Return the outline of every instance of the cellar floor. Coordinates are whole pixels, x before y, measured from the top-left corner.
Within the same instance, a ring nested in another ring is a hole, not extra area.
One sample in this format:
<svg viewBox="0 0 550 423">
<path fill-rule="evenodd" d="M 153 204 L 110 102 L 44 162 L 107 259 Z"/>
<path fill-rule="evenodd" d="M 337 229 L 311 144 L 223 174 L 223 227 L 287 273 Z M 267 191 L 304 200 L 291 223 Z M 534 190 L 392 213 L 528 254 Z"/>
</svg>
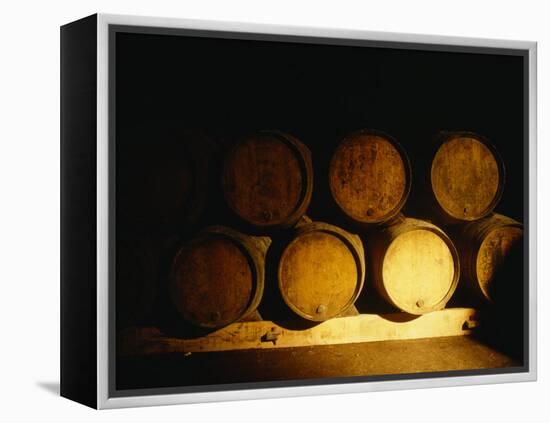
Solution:
<svg viewBox="0 0 550 423">
<path fill-rule="evenodd" d="M 165 354 L 147 356 L 119 358 L 117 362 L 117 389 L 130 389 L 234 383 L 357 376 L 368 376 L 475 369 L 515 367 L 522 365 L 519 361 L 494 349 L 474 336 L 453 336 L 421 339 L 401 340 L 293 348 L 236 351 Z"/>
</svg>

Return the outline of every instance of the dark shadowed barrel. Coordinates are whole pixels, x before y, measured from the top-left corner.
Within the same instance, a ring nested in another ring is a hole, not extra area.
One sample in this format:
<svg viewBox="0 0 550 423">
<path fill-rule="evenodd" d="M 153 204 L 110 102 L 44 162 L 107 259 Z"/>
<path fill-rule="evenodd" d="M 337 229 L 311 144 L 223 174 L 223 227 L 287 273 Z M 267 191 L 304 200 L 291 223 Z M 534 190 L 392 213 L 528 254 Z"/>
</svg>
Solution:
<svg viewBox="0 0 550 423">
<path fill-rule="evenodd" d="M 296 235 L 284 250 L 280 259 L 278 270 L 279 289 L 284 300 L 290 309 L 303 318 L 313 321 L 323 321 L 341 314 L 354 304 L 363 286 L 365 275 L 365 263 L 363 246 L 359 237 L 349 233 L 335 226 L 319 222 L 300 224 L 296 229 Z"/>
<path fill-rule="evenodd" d="M 313 171 L 310 153 L 306 146 L 293 136 L 277 131 L 261 131 L 245 138 L 232 149 L 225 159 L 222 174 L 222 188 L 227 203 L 237 216 L 254 227 L 263 228 L 289 227 L 296 223 L 305 212 L 310 202 L 313 184 Z"/>
<path fill-rule="evenodd" d="M 346 137 L 339 145 L 333 155 L 329 170 L 329 185 L 332 196 L 336 203 L 345 215 L 353 221 L 359 224 L 377 224 L 385 222 L 397 215 L 405 203 L 410 190 L 411 180 L 411 172 L 409 160 L 404 150 L 394 139 L 387 135 L 375 131 L 361 130 Z"/>
<path fill-rule="evenodd" d="M 220 328 L 245 317 L 255 311 L 262 297 L 264 286 L 264 272 L 265 254 L 270 242 L 270 238 L 248 236 L 227 227 L 210 227 L 179 250 L 173 264 L 170 293 L 174 304 L 181 315 L 185 320 L 197 326 L 207 328 Z"/>
<path fill-rule="evenodd" d="M 503 280 L 508 276 L 499 272 L 506 262 L 512 249 L 521 244 L 523 237 L 523 225 L 508 217 L 498 214 L 493 214 L 480 220 L 462 225 L 456 229 L 453 236 L 460 255 L 462 274 L 461 279 L 463 285 L 480 298 L 490 302 L 494 300 L 494 292 L 498 290 L 497 283 L 516 284 L 522 282 L 517 280 Z M 495 277 L 500 273 L 499 278 Z"/>
<path fill-rule="evenodd" d="M 116 274 L 116 324 L 118 329 L 147 324 L 153 316 L 154 307 L 158 290 L 158 247 L 152 242 L 146 239 L 118 240 L 116 247 L 116 260 L 115 264 Z"/>
<path fill-rule="evenodd" d="M 416 219 L 401 217 L 398 221 L 380 230 L 369 239 L 369 255 L 373 269 L 372 278 L 375 286 L 380 295 L 397 308 L 403 311 L 414 315 L 418 315 L 444 308 L 456 289 L 460 274 L 458 254 L 450 238 L 440 229 L 431 223 Z"/>
<path fill-rule="evenodd" d="M 208 174 L 214 147 L 212 142 L 200 131 L 182 129 L 168 125 L 158 124 L 158 126 L 150 127 L 134 134 L 133 145 L 117 155 L 117 165 L 120 160 L 120 170 L 117 174 L 117 213 L 125 218 L 120 221 L 127 226 L 129 221 L 135 225 L 130 230 L 137 227 L 141 230 L 150 230 L 175 233 L 182 228 L 196 223 L 204 210 L 208 191 Z"/>
<path fill-rule="evenodd" d="M 444 132 L 438 137 L 437 148 L 430 164 L 428 186 L 430 190 L 429 197 L 435 218 L 442 223 L 449 224 L 477 220 L 491 213 L 500 200 L 503 190 L 505 175 L 504 165 L 500 156 L 497 151 L 485 138 L 475 134 L 466 132 L 452 133 Z"/>
</svg>

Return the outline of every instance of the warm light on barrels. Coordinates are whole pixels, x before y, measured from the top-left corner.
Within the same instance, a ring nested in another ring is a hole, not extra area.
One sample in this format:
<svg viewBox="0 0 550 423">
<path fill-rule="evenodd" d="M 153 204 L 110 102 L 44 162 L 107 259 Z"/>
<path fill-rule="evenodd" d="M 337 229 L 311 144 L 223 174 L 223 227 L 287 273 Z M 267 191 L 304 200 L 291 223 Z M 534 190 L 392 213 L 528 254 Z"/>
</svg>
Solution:
<svg viewBox="0 0 550 423">
<path fill-rule="evenodd" d="M 227 203 L 232 211 L 245 222 L 257 228 L 288 228 L 295 224 L 306 211 L 311 199 L 313 184 L 313 169 L 309 149 L 295 137 L 279 131 L 260 131 L 244 138 L 230 151 L 225 160 L 222 173 L 222 188 Z"/>
<path fill-rule="evenodd" d="M 278 270 L 279 288 L 285 303 L 298 315 L 308 320 L 317 321 L 323 321 L 337 316 L 352 306 L 361 291 L 365 276 L 365 263 L 363 246 L 359 237 L 349 233 L 335 226 L 319 222 L 302 224 L 297 228 L 295 236 L 282 253 Z"/>
<path fill-rule="evenodd" d="M 443 309 L 455 290 L 459 279 L 459 261 L 457 252 L 450 238 L 439 228 L 428 222 L 411 218 L 400 218 L 399 222 L 388 226 L 369 238 L 370 255 L 373 268 L 373 280 L 376 288 L 383 298 L 400 310 L 411 314 L 418 315 L 437 310 Z"/>
<path fill-rule="evenodd" d="M 456 244 L 458 248 L 462 265 L 462 279 L 466 287 L 479 297 L 487 301 L 493 301 L 496 280 L 495 276 L 506 261 L 513 247 L 522 242 L 523 236 L 523 225 L 508 217 L 498 214 L 494 214 L 483 219 L 466 224 L 456 230 Z M 512 280 L 505 283 L 518 283 Z"/>
<path fill-rule="evenodd" d="M 223 327 L 246 316 L 255 311 L 262 297 L 264 284 L 264 262 L 266 250 L 270 242 L 269 238 L 248 236 L 226 227 L 212 227 L 207 229 L 199 236 L 182 247 L 177 254 L 173 264 L 171 287 L 171 295 L 174 305 L 185 320 L 200 327 L 211 328 Z"/>
<path fill-rule="evenodd" d="M 409 160 L 405 152 L 399 144 L 389 136 L 375 131 L 362 130 L 349 135 L 340 143 L 333 155 L 329 170 L 329 185 L 332 196 L 338 206 L 347 217 L 356 223 L 366 225 L 383 223 L 397 215 L 405 203 L 410 190 L 411 174 Z"/>
<path fill-rule="evenodd" d="M 496 149 L 483 137 L 470 133 L 442 133 L 439 138 L 439 143 L 431 164 L 429 182 L 434 210 L 438 219 L 443 223 L 457 223 L 479 219 L 491 213 L 498 203 L 502 194 L 504 182 L 504 165 Z"/>
</svg>

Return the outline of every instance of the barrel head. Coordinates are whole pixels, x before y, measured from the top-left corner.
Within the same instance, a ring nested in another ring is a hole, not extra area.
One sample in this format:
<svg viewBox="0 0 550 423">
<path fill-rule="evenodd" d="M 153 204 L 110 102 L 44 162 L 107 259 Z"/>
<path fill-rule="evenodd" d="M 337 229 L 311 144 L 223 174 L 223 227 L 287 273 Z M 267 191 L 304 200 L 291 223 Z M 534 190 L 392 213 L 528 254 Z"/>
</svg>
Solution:
<svg viewBox="0 0 550 423">
<path fill-rule="evenodd" d="M 242 219 L 252 225 L 260 227 L 289 226 L 294 223 L 301 215 L 295 216 L 297 211 L 302 208 L 304 213 L 308 201 L 308 185 L 312 184 L 311 176 L 306 174 L 311 165 L 306 165 L 304 157 L 291 141 L 278 133 L 268 132 L 259 132 L 248 137 L 238 144 L 227 156 L 224 165 L 222 181 L 222 185 L 225 198 L 230 208 Z"/>
<path fill-rule="evenodd" d="M 337 235 L 322 231 L 310 231 L 300 235 L 291 242 L 283 253 L 279 266 L 279 286 L 283 297 L 288 306 L 299 315 L 309 320 L 316 321 L 323 321 L 336 316 L 352 305 L 362 284 L 362 271 L 358 264 L 358 258 L 352 250 L 350 245 Z"/>
<path fill-rule="evenodd" d="M 386 294 L 394 304 L 403 311 L 417 315 L 443 308 L 454 290 L 456 285 L 457 273 L 457 264 L 448 244 L 438 233 L 424 229 L 415 229 L 401 234 L 393 240 L 385 254 L 382 267 L 382 277 Z"/>
<path fill-rule="evenodd" d="M 181 249 L 174 263 L 172 287 L 172 297 L 177 309 L 186 320 L 196 325 L 209 328 L 221 327 L 240 319 L 246 311 L 254 296 L 255 290 L 255 273 L 250 260 L 245 251 L 236 242 L 225 236 L 212 234 L 198 239 Z"/>
<path fill-rule="evenodd" d="M 483 141 L 473 136 L 459 135 L 448 139 L 439 147 L 432 161 L 430 178 L 432 191 L 439 205 L 451 218 L 464 221 L 469 221 L 481 218 L 493 210 L 500 198 L 504 181 L 503 165 L 495 150 Z"/>
<path fill-rule="evenodd" d="M 334 200 L 346 215 L 356 222 L 369 224 L 383 222 L 396 215 L 404 204 L 409 191 L 410 179 L 408 161 L 401 150 L 394 141 L 380 134 L 360 131 L 345 138 L 336 150 L 332 158 L 329 173 L 329 185 Z"/>
<path fill-rule="evenodd" d="M 492 300 L 495 288 L 492 284 L 496 281 L 495 276 L 506 260 L 512 249 L 516 244 L 521 242 L 523 235 L 523 229 L 516 226 L 502 226 L 496 228 L 489 232 L 481 244 L 477 255 L 476 266 L 477 282 L 484 297 L 488 300 Z"/>
</svg>

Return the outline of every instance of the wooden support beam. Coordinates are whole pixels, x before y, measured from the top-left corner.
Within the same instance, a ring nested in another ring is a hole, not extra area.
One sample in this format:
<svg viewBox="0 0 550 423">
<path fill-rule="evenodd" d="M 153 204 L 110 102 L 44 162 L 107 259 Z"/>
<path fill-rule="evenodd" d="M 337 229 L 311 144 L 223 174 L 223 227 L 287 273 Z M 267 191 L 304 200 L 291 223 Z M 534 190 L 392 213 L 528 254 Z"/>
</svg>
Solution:
<svg viewBox="0 0 550 423">
<path fill-rule="evenodd" d="M 153 327 L 131 328 L 119 333 L 117 348 L 117 354 L 122 356 L 173 353 L 180 353 L 253 349 L 268 349 L 340 344 L 453 336 L 470 334 L 477 325 L 477 311 L 471 308 L 451 308 L 418 316 L 413 316 L 402 313 L 381 315 L 369 314 L 335 318 L 306 329 L 299 330 L 286 328 L 270 321 L 256 321 L 238 322 L 199 338 L 189 339 L 177 338 L 165 336 L 161 331 Z"/>
</svg>

